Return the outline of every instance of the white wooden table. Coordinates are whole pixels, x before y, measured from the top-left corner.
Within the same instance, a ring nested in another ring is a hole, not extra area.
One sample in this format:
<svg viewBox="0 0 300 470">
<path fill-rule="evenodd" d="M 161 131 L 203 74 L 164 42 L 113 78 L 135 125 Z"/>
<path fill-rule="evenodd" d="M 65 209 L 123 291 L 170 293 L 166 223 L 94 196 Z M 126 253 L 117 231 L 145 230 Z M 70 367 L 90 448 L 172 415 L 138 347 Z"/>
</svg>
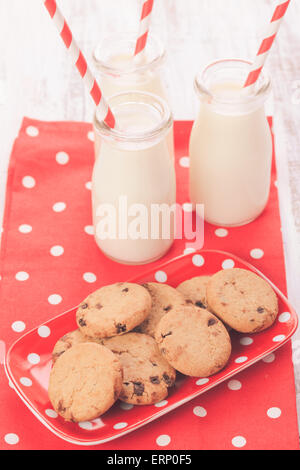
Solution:
<svg viewBox="0 0 300 470">
<path fill-rule="evenodd" d="M 41 0 L 0 0 L 0 179 L 0 218 L 3 213 L 7 167 L 12 146 L 24 115 L 43 120 L 69 120 L 92 121 L 93 105 L 68 57 L 59 37 L 48 17 Z M 260 38 L 277 2 L 272 0 L 156 0 L 152 23 L 152 31 L 160 36 L 167 47 L 168 55 L 167 69 L 170 99 L 175 119 L 195 119 L 197 103 L 193 88 L 193 80 L 196 72 L 215 58 L 239 57 L 252 59 L 257 50 Z M 275 127 L 278 175 L 278 183 L 289 297 L 296 310 L 300 313 L 300 130 L 300 0 L 292 0 L 283 25 L 269 58 L 267 66 L 273 80 L 275 115 Z M 140 12 L 140 0 L 60 0 L 59 4 L 85 53 L 89 59 L 95 46 L 106 33 L 114 31 L 136 31 Z M 300 331 L 293 339 L 293 356 L 297 391 L 298 411 L 300 416 Z"/>
</svg>

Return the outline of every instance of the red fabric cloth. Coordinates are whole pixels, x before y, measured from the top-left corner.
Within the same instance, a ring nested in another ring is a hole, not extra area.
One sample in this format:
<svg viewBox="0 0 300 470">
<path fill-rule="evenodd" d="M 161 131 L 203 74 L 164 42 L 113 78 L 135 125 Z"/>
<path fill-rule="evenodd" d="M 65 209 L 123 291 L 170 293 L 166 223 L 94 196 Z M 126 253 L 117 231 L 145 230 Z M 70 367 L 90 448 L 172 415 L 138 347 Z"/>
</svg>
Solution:
<svg viewBox="0 0 300 470">
<path fill-rule="evenodd" d="M 99 285 L 128 279 L 143 272 L 147 267 L 133 267 L 118 265 L 105 258 L 97 247 L 89 230 L 92 224 L 90 183 L 93 160 L 93 144 L 91 140 L 91 125 L 84 123 L 53 123 L 34 121 L 26 118 L 13 148 L 8 176 L 6 205 L 1 254 L 1 300 L 2 310 L 0 343 L 1 363 L 5 351 L 20 335 L 60 313 L 74 306 Z M 293 368 L 291 358 L 291 347 L 288 343 L 274 354 L 268 362 L 260 362 L 236 376 L 241 386 L 235 391 L 226 382 L 158 420 L 122 438 L 98 447 L 104 449 L 231 449 L 239 448 L 248 449 L 299 449 Z M 286 291 L 284 262 L 276 185 L 276 169 L 273 165 L 271 194 L 267 208 L 255 222 L 240 228 L 228 229 L 227 236 L 218 236 L 217 228 L 206 223 L 204 247 L 229 251 L 252 263 L 269 277 L 282 291 Z M 32 415 L 9 385 L 2 366 L 0 372 L 0 398 L 1 404 L 0 449 L 77 449 L 53 435 Z M 176 167 L 178 183 L 178 203 L 188 202 L 188 144 L 191 122 L 175 122 L 176 146 Z M 166 257 L 152 266 L 183 253 L 186 241 L 178 240 Z M 88 282 L 95 278 L 85 273 L 93 273 L 98 278 L 95 283 Z"/>
</svg>

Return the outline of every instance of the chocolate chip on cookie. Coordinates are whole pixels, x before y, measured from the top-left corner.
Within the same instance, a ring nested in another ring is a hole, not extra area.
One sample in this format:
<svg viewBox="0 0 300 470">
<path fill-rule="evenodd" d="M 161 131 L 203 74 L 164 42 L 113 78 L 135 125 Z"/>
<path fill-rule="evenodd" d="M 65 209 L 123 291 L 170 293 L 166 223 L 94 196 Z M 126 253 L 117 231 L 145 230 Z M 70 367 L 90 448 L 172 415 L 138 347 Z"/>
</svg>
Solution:
<svg viewBox="0 0 300 470">
<path fill-rule="evenodd" d="M 58 340 L 54 347 L 52 354 L 52 359 L 54 364 L 58 358 L 59 357 L 69 349 L 75 345 L 86 342 L 96 342 L 100 344 L 101 344 L 101 340 L 94 339 L 94 340 L 83 335 L 80 329 L 76 330 L 68 333 Z"/>
<path fill-rule="evenodd" d="M 276 295 L 269 283 L 253 272 L 244 269 L 234 268 L 220 271 L 211 277 L 207 287 L 207 297 L 210 309 L 221 319 L 233 329 L 243 333 L 254 333 L 264 330 L 273 324 L 278 314 L 278 300 Z"/>
<path fill-rule="evenodd" d="M 177 290 L 183 295 L 186 300 L 186 304 L 193 304 L 198 307 L 206 309 L 207 307 L 206 289 L 210 276 L 199 276 L 185 281 L 178 285 Z"/>
<path fill-rule="evenodd" d="M 159 346 L 161 352 L 168 362 L 177 370 L 183 374 L 191 376 L 203 377 L 207 377 L 218 372 L 225 366 L 229 359 L 231 352 L 231 343 L 229 335 L 224 325 L 211 313 L 207 310 L 196 307 L 192 305 L 184 305 L 165 315 L 160 321 L 157 327 L 155 338 Z M 169 380 L 167 371 L 163 376 L 164 381 L 168 384 Z"/>
<path fill-rule="evenodd" d="M 115 402 L 118 398 L 121 390 L 123 377 L 122 367 L 117 357 L 108 349 L 96 343 L 81 343 L 73 346 L 57 359 L 51 372 L 48 391 L 50 400 L 55 411 L 67 421 L 78 422 L 92 420 L 100 416 L 108 410 Z"/>
<path fill-rule="evenodd" d="M 162 400 L 168 395 L 168 388 L 174 384 L 176 376 L 175 371 L 162 356 L 154 339 L 148 335 L 136 333 L 129 333 L 124 335 L 103 340 L 104 345 L 112 351 L 119 359 L 123 367 L 124 376 L 120 399 L 125 402 L 138 405 L 142 405 L 153 404 Z"/>
<path fill-rule="evenodd" d="M 76 315 L 77 323 L 82 333 L 86 336 L 93 338 L 105 338 L 123 334 L 133 329 L 145 320 L 150 311 L 152 303 L 151 297 L 148 291 L 143 287 L 137 284 L 123 282 L 103 287 L 90 295 L 81 305 L 78 309 Z"/>
<path fill-rule="evenodd" d="M 147 334 L 154 337 L 156 327 L 161 318 L 167 313 L 171 311 L 178 306 L 184 304 L 184 299 L 182 295 L 175 289 L 165 284 L 162 284 L 149 282 L 149 283 L 142 285 L 147 289 L 151 296 L 152 300 L 152 307 L 149 314 L 147 318 L 141 325 L 137 327 L 136 331 Z"/>
</svg>

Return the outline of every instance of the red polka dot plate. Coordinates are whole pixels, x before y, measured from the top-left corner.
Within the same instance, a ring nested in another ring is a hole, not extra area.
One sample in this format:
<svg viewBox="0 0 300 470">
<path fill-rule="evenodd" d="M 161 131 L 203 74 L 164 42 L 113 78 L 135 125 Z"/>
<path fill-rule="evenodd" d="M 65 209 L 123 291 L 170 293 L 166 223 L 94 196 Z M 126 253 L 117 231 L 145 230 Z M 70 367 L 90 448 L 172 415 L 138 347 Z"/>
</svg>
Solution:
<svg viewBox="0 0 300 470">
<path fill-rule="evenodd" d="M 253 271 L 268 281 L 276 292 L 279 302 L 279 314 L 274 325 L 264 332 L 248 335 L 231 332 L 233 351 L 229 362 L 224 370 L 207 379 L 179 376 L 167 399 L 155 405 L 147 406 L 133 406 L 118 402 L 104 415 L 92 421 L 77 424 L 64 422 L 54 411 L 49 401 L 47 391 L 49 375 L 52 366 L 51 355 L 54 345 L 59 338 L 77 327 L 75 321 L 75 308 L 52 319 L 24 335 L 12 345 L 7 354 L 5 364 L 6 373 L 15 391 L 35 416 L 52 432 L 59 437 L 71 443 L 84 446 L 101 444 L 117 438 L 135 430 L 152 421 L 157 419 L 212 388 L 262 359 L 267 357 L 272 358 L 271 354 L 290 339 L 297 327 L 297 315 L 283 294 L 260 272 L 256 268 L 232 254 L 211 250 L 204 250 L 176 258 L 162 265 L 157 269 L 148 271 L 143 275 L 130 281 L 142 283 L 148 281 L 165 282 L 175 287 L 184 280 L 199 275 L 210 275 L 222 269 L 238 267 Z"/>
</svg>

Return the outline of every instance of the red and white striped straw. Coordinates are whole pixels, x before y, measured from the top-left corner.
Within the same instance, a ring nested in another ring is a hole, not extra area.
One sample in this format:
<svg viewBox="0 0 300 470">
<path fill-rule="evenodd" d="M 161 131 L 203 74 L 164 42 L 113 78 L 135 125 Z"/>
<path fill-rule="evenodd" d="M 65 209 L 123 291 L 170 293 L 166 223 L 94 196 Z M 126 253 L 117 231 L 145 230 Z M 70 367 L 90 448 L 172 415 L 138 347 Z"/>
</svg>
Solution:
<svg viewBox="0 0 300 470">
<path fill-rule="evenodd" d="M 149 30 L 154 1 L 155 0 L 143 0 L 143 4 L 142 13 L 140 21 L 140 27 L 134 55 L 137 56 L 144 51 L 147 43 L 147 41 Z"/>
<path fill-rule="evenodd" d="M 276 8 L 273 15 L 269 26 L 265 36 L 261 44 L 246 81 L 243 88 L 254 87 L 258 79 L 263 68 L 270 51 L 280 27 L 286 12 L 291 0 L 289 0 L 280 3 Z"/>
<path fill-rule="evenodd" d="M 44 4 L 50 15 L 62 38 L 64 43 L 68 50 L 73 62 L 76 66 L 85 84 L 97 107 L 97 115 L 98 119 L 104 121 L 110 128 L 114 128 L 116 124 L 114 116 L 105 99 L 97 82 L 92 74 L 84 57 L 76 42 L 68 25 L 65 19 L 57 5 L 56 0 L 43 0 Z"/>
</svg>

